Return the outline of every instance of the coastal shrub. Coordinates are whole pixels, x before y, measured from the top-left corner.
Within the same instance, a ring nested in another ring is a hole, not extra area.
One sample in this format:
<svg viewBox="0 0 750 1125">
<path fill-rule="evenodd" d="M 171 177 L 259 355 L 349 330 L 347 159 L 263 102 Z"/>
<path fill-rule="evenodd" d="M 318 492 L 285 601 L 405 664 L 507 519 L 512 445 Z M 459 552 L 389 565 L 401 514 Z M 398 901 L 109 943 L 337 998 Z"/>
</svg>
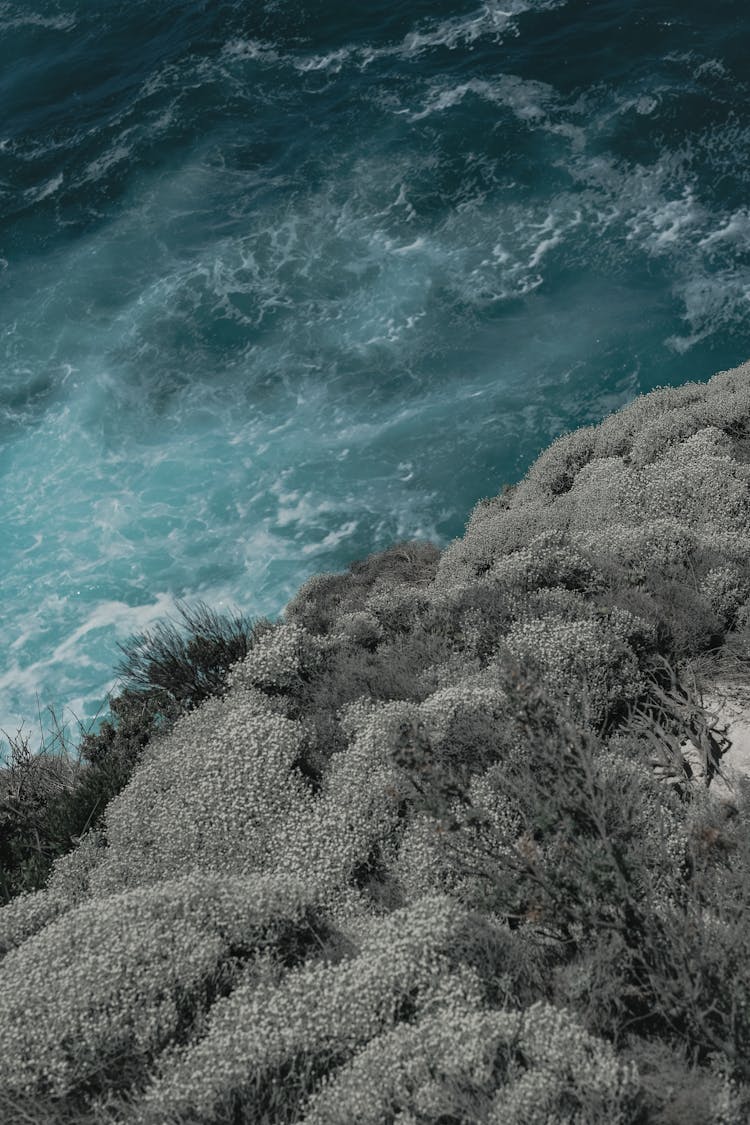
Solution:
<svg viewBox="0 0 750 1125">
<path fill-rule="evenodd" d="M 717 450 L 713 430 L 699 431 L 683 442 L 673 447 L 658 461 L 633 472 L 621 495 L 624 520 L 638 520 L 638 513 L 648 510 L 650 518 L 674 515 L 693 528 L 724 528 L 733 531 L 750 527 L 750 504 L 747 487 L 749 468 L 732 461 Z"/>
<path fill-rule="evenodd" d="M 325 573 L 313 576 L 303 584 L 284 609 L 284 621 L 304 626 L 312 634 L 329 634 L 339 631 L 338 621 L 343 615 L 364 609 L 369 594 L 379 589 L 396 590 L 401 584 L 417 587 L 428 584 L 434 577 L 440 555 L 440 549 L 428 541 L 413 540 L 399 542 L 383 551 L 371 554 L 363 560 L 355 560 L 344 573 Z"/>
<path fill-rule="evenodd" d="M 6 1094 L 68 1096 L 76 1092 L 96 1093 L 118 1085 L 119 1060 L 140 1061 L 144 1073 L 167 1043 L 181 1042 L 200 1028 L 201 1013 L 236 981 L 240 969 L 258 951 L 296 947 L 296 932 L 306 933 L 310 918 L 308 901 L 301 886 L 293 881 L 235 878 L 194 873 L 173 880 L 80 904 L 5 956 L 0 977 L 0 1021 L 5 1035 L 0 1060 L 0 1085 Z"/>
<path fill-rule="evenodd" d="M 685 1047 L 673 1046 L 661 1040 L 630 1036 L 627 1045 L 620 1053 L 621 1058 L 632 1061 L 637 1068 L 640 1088 L 641 1120 L 652 1125 L 745 1125 L 750 1111 L 750 1090 L 734 1082 L 717 1065 L 701 1066 L 692 1061 Z"/>
<path fill-rule="evenodd" d="M 647 572 L 655 568 L 687 566 L 698 549 L 699 534 L 674 515 L 645 522 L 637 526 L 616 525 L 611 528 L 605 537 L 597 530 L 577 530 L 571 537 L 578 548 L 588 552 L 595 552 L 598 559 L 616 562 L 624 575 L 634 582 L 644 583 Z"/>
<path fill-rule="evenodd" d="M 22 891 L 0 910 L 0 958 L 10 949 L 22 944 L 28 937 L 39 932 L 50 922 L 88 897 L 90 876 L 104 856 L 105 840 L 100 832 L 89 830 L 72 850 L 54 860 L 44 888 L 34 891 Z"/>
<path fill-rule="evenodd" d="M 96 735 L 85 735 L 79 747 L 79 756 L 82 762 L 77 773 L 75 785 L 48 808 L 46 824 L 49 837 L 54 842 L 56 855 L 64 855 L 88 829 L 100 830 L 103 825 L 104 812 L 110 800 L 126 786 L 147 745 L 157 736 L 166 733 L 184 708 L 158 691 L 136 692 L 128 689 L 110 702 L 110 710 L 117 723 L 116 727 L 107 720 Z"/>
<path fill-rule="evenodd" d="M 250 652 L 230 670 L 226 678 L 226 687 L 246 686 L 261 691 L 270 696 L 294 695 L 296 689 L 315 676 L 324 664 L 325 655 L 333 640 L 321 640 L 295 621 L 278 625 L 258 640 Z"/>
<path fill-rule="evenodd" d="M 558 946 L 559 958 L 551 973 L 552 999 L 580 1013 L 588 1029 L 618 1044 L 625 1030 L 686 1047 L 703 1067 L 716 1055 L 726 1060 L 732 1079 L 746 1083 L 750 1078 L 750 952 L 746 923 L 750 900 L 750 828 L 747 821 L 713 805 L 708 796 L 685 787 L 681 795 L 660 784 L 637 752 L 623 756 L 623 739 L 609 752 L 591 727 L 586 731 L 564 705 L 517 664 L 509 666 L 507 681 L 525 751 L 508 755 L 478 783 L 464 778 L 443 759 L 419 753 L 415 745 L 407 762 L 421 815 L 399 860 L 405 873 L 429 849 L 413 886 L 426 876 L 440 881 L 451 871 L 453 894 L 477 896 L 467 900 L 516 927 L 528 927 Z"/>
<path fill-rule="evenodd" d="M 419 706 L 420 721 L 429 738 L 433 755 L 461 770 L 465 767 L 472 773 L 482 772 L 487 765 L 497 761 L 500 750 L 506 743 L 503 727 L 507 717 L 508 698 L 499 683 L 495 685 L 477 683 L 472 676 L 466 676 L 462 681 L 434 692 Z"/>
<path fill-rule="evenodd" d="M 722 643 L 724 632 L 722 620 L 713 610 L 707 597 L 703 596 L 693 581 L 686 581 L 684 575 L 671 576 L 669 570 L 659 571 L 651 569 L 646 575 L 645 584 L 656 607 L 659 617 L 666 625 L 668 632 L 667 645 L 671 660 L 676 663 L 686 658 L 715 647 Z"/>
<path fill-rule="evenodd" d="M 449 542 L 441 554 L 434 581 L 436 588 L 443 588 L 470 583 L 488 572 L 499 557 L 525 547 L 537 534 L 565 526 L 563 511 L 555 504 L 546 508 L 541 502 L 526 502 L 523 506 L 492 510 L 467 525 L 464 537 Z"/>
<path fill-rule="evenodd" d="M 64 755 L 34 754 L 30 751 L 28 736 L 23 738 L 19 737 L 11 742 L 11 760 L 0 773 L 0 885 L 3 901 L 8 901 L 22 891 L 35 889 L 43 884 L 57 850 L 48 826 L 50 811 L 73 788 L 77 774 L 76 764 Z"/>
<path fill-rule="evenodd" d="M 407 804 L 399 790 L 399 775 L 386 753 L 404 724 L 410 725 L 418 714 L 417 704 L 404 701 L 385 702 L 363 697 L 341 708 L 338 721 L 347 740 L 346 747 L 331 758 L 320 792 L 307 805 L 276 824 L 268 853 L 276 857 L 274 870 L 295 872 L 303 875 L 316 894 L 318 903 L 337 921 L 355 912 L 378 910 L 372 903 L 373 877 L 388 883 L 387 863 L 406 824 Z"/>
<path fill-rule="evenodd" d="M 631 463 L 639 468 L 661 459 L 669 449 L 701 432 L 711 444 L 711 448 L 715 455 L 732 458 L 732 439 L 720 429 L 712 424 L 715 412 L 708 401 L 697 402 L 678 410 L 672 410 L 649 421 L 634 438 L 631 448 Z"/>
<path fill-rule="evenodd" d="M 468 523 L 479 522 L 485 518 L 491 518 L 499 510 L 510 508 L 514 496 L 517 492 L 520 481 L 514 485 L 503 483 L 500 492 L 492 496 L 479 498 L 471 509 Z"/>
<path fill-rule="evenodd" d="M 385 637 L 392 637 L 410 632 L 416 621 L 428 608 L 430 603 L 427 592 L 418 587 L 401 586 L 394 589 L 378 589 L 369 594 L 366 601 L 367 612 L 374 616 L 383 631 Z"/>
<path fill-rule="evenodd" d="M 498 558 L 488 574 L 494 581 L 513 584 L 524 590 L 535 590 L 541 587 L 561 587 L 589 595 L 599 592 L 603 589 L 603 579 L 589 553 L 584 553 L 571 543 L 565 532 L 557 530 L 544 532 L 532 538 L 527 546 Z"/>
<path fill-rule="evenodd" d="M 173 628 L 160 624 L 154 636 L 147 633 L 122 646 L 129 660 L 120 670 L 137 687 L 127 686 L 120 695 L 110 699 L 110 716 L 95 734 L 83 734 L 75 763 L 67 754 L 59 759 L 44 754 L 34 756 L 33 764 L 21 765 L 22 748 L 14 747 L 15 777 L 24 774 L 24 799 L 6 799 L 0 817 L 0 874 L 5 902 L 21 892 L 43 888 L 55 858 L 67 854 L 88 828 L 100 829 L 107 803 L 126 786 L 146 744 L 158 733 L 167 731 L 178 716 L 224 686 L 229 667 L 247 654 L 254 642 L 273 628 L 264 618 L 252 629 L 242 616 L 232 619 L 215 614 L 200 603 L 195 611 L 180 610 L 193 635 L 185 642 Z M 67 771 L 64 785 L 58 778 L 63 764 Z"/>
<path fill-rule="evenodd" d="M 722 822 L 715 809 L 705 809 L 705 815 L 694 818 L 688 838 L 687 877 L 679 865 L 665 866 L 666 891 L 637 913 L 639 922 L 637 942 L 626 929 L 593 939 L 578 958 L 557 973 L 557 1001 L 572 1004 L 600 1033 L 618 1041 L 626 1028 L 646 1037 L 655 1037 L 686 1051 L 700 1066 L 711 1066 L 712 1060 L 720 1057 L 732 1078 L 746 1084 L 750 1076 L 748 1049 L 750 982 L 746 920 L 749 903 L 750 876 L 745 840 L 747 824 L 738 831 L 736 818 Z"/>
<path fill-rule="evenodd" d="M 342 645 L 332 654 L 326 683 L 316 682 L 312 704 L 318 714 L 327 708 L 335 711 L 362 694 L 385 701 L 400 699 L 422 699 L 426 691 L 423 676 L 447 657 L 452 649 L 450 638 L 419 629 L 412 632 L 396 636 L 383 643 L 374 652 L 356 645 Z"/>
<path fill-rule="evenodd" d="M 610 1045 L 587 1034 L 570 1013 L 540 1002 L 523 1011 L 482 1012 L 467 980 L 450 976 L 441 985 L 429 1010 L 412 1024 L 400 1024 L 369 1042 L 351 1061 L 328 1078 L 306 1105 L 299 1125 L 346 1125 L 355 1120 L 362 1125 L 378 1125 L 386 1119 L 409 1121 L 455 1121 L 474 1125 L 523 1125 L 538 1121 L 577 1121 L 586 1125 L 625 1125 L 632 1120 L 639 1084 L 636 1065 L 619 1062 Z"/>
<path fill-rule="evenodd" d="M 179 719 L 170 733 L 153 746 L 123 791 L 107 805 L 104 822 L 108 845 L 104 858 L 91 878 L 92 893 L 99 895 L 176 876 L 183 871 L 186 860 L 203 870 L 239 873 L 263 869 L 269 860 L 270 834 L 277 819 L 294 818 L 311 796 L 301 773 L 294 768 L 304 737 L 303 724 L 276 713 L 261 692 L 236 688 L 226 699 L 212 698 Z"/>
<path fill-rule="evenodd" d="M 209 1013 L 206 1032 L 198 1042 L 164 1053 L 140 1106 L 144 1122 L 170 1120 L 170 1115 L 191 1114 L 191 1121 L 212 1122 L 219 1108 L 234 1100 L 246 1120 L 276 1120 L 275 1108 L 299 1103 L 328 1069 L 348 1062 L 365 1043 L 398 1023 L 412 1021 L 432 999 L 449 972 L 460 965 L 465 947 L 472 944 L 471 918 L 463 907 L 445 896 L 428 896 L 385 917 L 371 920 L 356 937 L 357 954 L 334 965 L 316 963 L 291 969 L 278 984 L 240 983 L 230 995 L 217 1001 Z"/>
<path fill-rule="evenodd" d="M 468 659 L 478 656 L 482 659 L 493 650 L 497 639 L 503 635 L 514 615 L 514 597 L 517 592 L 510 582 L 505 587 L 485 577 L 468 583 L 447 588 L 429 590 L 429 603 L 414 626 L 414 632 L 432 636 L 439 636 L 449 641 L 452 649 L 465 654 Z"/>
<path fill-rule="evenodd" d="M 569 700 L 577 698 L 580 684 L 589 676 L 592 713 L 602 719 L 609 705 L 640 692 L 644 686 L 644 680 L 633 644 L 645 643 L 643 623 L 624 610 L 613 610 L 586 618 L 566 620 L 552 616 L 517 621 L 508 632 L 502 651 L 522 660 L 532 659 L 537 663 L 544 681 L 554 689 L 560 689 Z"/>
<path fill-rule="evenodd" d="M 223 689 L 230 666 L 247 654 L 254 641 L 274 627 L 263 618 L 253 628 L 242 617 L 230 618 L 215 614 L 200 603 L 195 611 L 179 610 L 192 633 L 185 642 L 173 628 L 160 623 L 154 635 L 146 633 L 120 646 L 129 658 L 120 670 L 131 685 L 109 701 L 110 715 L 96 734 L 83 733 L 74 762 L 67 752 L 60 759 L 44 754 L 34 756 L 33 770 L 28 763 L 24 772 L 26 790 L 34 774 L 33 793 L 25 793 L 22 801 L 5 801 L 0 829 L 0 871 L 5 902 L 21 891 L 35 891 L 44 886 L 55 858 L 67 854 L 88 828 L 100 829 L 106 804 L 125 787 L 146 745 L 158 733 L 166 732 L 178 716 L 210 695 Z M 18 746 L 14 750 L 16 777 L 21 769 Z M 62 764 L 67 772 L 64 786 L 58 781 Z"/>
<path fill-rule="evenodd" d="M 595 453 L 597 458 L 612 457 L 629 457 L 635 440 L 643 428 L 662 416 L 676 410 L 681 410 L 695 403 L 701 403 L 706 397 L 707 389 L 705 384 L 689 382 L 677 387 L 658 387 L 647 393 L 639 396 L 603 420 L 596 428 L 596 442 Z"/>
<path fill-rule="evenodd" d="M 580 427 L 558 437 L 539 455 L 515 490 L 513 503 L 520 504 L 529 501 L 549 501 L 569 491 L 580 469 L 590 462 L 595 455 L 596 441 L 596 426 Z"/>
<path fill-rule="evenodd" d="M 385 633 L 376 616 L 368 610 L 357 610 L 342 614 L 337 621 L 337 629 L 357 647 L 369 651 L 374 651 L 384 638 Z"/>
<path fill-rule="evenodd" d="M 750 596 L 750 575 L 746 569 L 734 564 L 725 566 L 712 567 L 702 579 L 700 584 L 702 596 L 707 599 L 713 612 L 718 619 L 722 631 L 733 627 L 737 620 L 737 613 Z"/>
<path fill-rule="evenodd" d="M 696 531 L 738 531 L 749 526 L 750 504 L 747 494 L 748 467 L 731 460 L 716 448 L 716 430 L 702 430 L 666 451 L 660 459 L 641 468 L 628 467 L 621 458 L 597 458 L 581 469 L 569 491 L 554 503 L 550 516 L 559 508 L 558 521 L 569 526 L 571 537 L 585 531 L 604 533 L 612 524 L 618 529 L 666 518 L 676 519 Z"/>
<path fill-rule="evenodd" d="M 16 744 L 6 786 L 8 794 L 3 805 L 0 863 L 5 901 L 10 901 L 16 894 L 38 890 L 44 886 L 56 859 L 67 854 L 89 829 L 100 830 L 106 805 L 127 783 L 146 743 L 159 731 L 165 730 L 181 709 L 171 701 L 159 698 L 156 692 L 126 692 L 110 701 L 110 708 L 118 723 L 116 728 L 107 720 L 96 735 L 84 734 L 75 761 L 67 753 L 54 756 L 44 753 L 23 758 Z M 15 799 L 8 799 L 21 785 Z"/>
<path fill-rule="evenodd" d="M 530 728 L 521 723 L 522 751 L 505 757 L 502 764 L 468 787 L 472 805 L 491 814 L 496 836 L 492 854 L 504 855 L 503 863 L 513 876 L 505 887 L 515 908 L 508 917 L 532 919 L 567 937 L 581 927 L 581 938 L 626 923 L 633 903 L 660 886 L 663 868 L 680 864 L 686 843 L 674 794 L 661 792 L 657 782 L 645 773 L 641 764 L 606 753 L 593 734 L 577 730 L 564 741 L 565 728 L 551 737 L 549 728 L 558 720 L 548 712 L 545 733 L 537 718 Z M 472 851 L 472 867 L 477 870 L 477 850 Z"/>
</svg>

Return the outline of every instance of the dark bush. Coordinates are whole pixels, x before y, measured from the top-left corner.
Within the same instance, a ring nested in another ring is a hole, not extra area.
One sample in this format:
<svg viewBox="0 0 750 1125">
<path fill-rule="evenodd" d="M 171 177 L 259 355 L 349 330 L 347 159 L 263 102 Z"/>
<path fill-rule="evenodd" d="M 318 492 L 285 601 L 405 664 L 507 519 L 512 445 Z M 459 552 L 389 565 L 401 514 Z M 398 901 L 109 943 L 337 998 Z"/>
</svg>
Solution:
<svg viewBox="0 0 750 1125">
<path fill-rule="evenodd" d="M 589 1030 L 622 1047 L 625 1034 L 659 1039 L 705 1068 L 720 1057 L 738 1082 L 750 1082 L 750 939 L 746 923 L 750 906 L 750 829 L 746 815 L 731 816 L 711 804 L 703 791 L 687 785 L 677 792 L 659 783 L 631 744 L 631 757 L 609 753 L 601 735 L 582 727 L 562 699 L 541 686 L 538 669 L 509 661 L 503 672 L 510 703 L 508 720 L 522 737 L 519 752 L 503 760 L 503 769 L 492 773 L 496 793 L 513 807 L 516 816 L 499 824 L 469 799 L 467 774 L 413 744 L 393 752 L 394 762 L 402 767 L 415 793 L 415 807 L 435 818 L 449 867 L 484 881 L 483 907 L 505 919 L 512 932 L 528 931 L 530 943 L 541 942 L 557 952 L 550 974 L 548 999 L 576 1010 Z M 689 715 L 696 700 L 674 694 L 674 710 Z"/>
<path fill-rule="evenodd" d="M 177 608 L 192 635 L 186 641 L 172 624 L 158 623 L 153 632 L 147 631 L 118 646 L 128 658 L 115 669 L 131 688 L 161 689 L 179 704 L 192 708 L 210 696 L 222 693 L 230 666 L 246 657 L 253 644 L 260 636 L 277 627 L 266 618 L 261 618 L 253 625 L 243 616 L 230 617 L 216 614 L 201 601 L 190 611 L 177 602 Z"/>
<path fill-rule="evenodd" d="M 335 623 L 343 614 L 363 609 L 369 593 L 378 588 L 397 591 L 400 585 L 412 586 L 427 585 L 435 576 L 441 551 L 429 541 L 401 541 L 384 551 L 372 554 L 363 560 L 355 560 L 344 573 L 326 573 L 314 576 L 302 585 L 295 596 L 285 607 L 284 618 L 287 623 L 294 622 L 303 626 L 310 632 L 317 635 L 335 632 Z"/>
</svg>

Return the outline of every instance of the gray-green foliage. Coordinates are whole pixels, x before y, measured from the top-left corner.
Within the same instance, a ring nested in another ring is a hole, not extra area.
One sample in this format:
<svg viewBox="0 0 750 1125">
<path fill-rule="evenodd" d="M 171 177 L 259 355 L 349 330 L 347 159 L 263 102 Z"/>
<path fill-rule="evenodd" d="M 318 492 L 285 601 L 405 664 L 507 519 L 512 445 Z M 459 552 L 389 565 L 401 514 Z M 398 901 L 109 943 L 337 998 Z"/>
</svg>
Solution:
<svg viewBox="0 0 750 1125">
<path fill-rule="evenodd" d="M 564 435 L 542 455 L 519 485 L 474 507 L 465 535 L 440 552 L 430 543 L 401 543 L 337 574 L 310 578 L 287 607 L 283 623 L 260 627 L 233 662 L 225 645 L 213 695 L 201 698 L 211 669 L 192 675 L 187 649 L 153 667 L 190 708 L 138 751 L 126 786 L 108 803 L 101 826 L 55 863 L 47 885 L 0 908 L 0 1025 L 5 1031 L 0 1086 L 32 1115 L 34 1100 L 56 1095 L 61 1122 L 100 1112 L 112 1087 L 109 1123 L 215 1125 L 239 1120 L 320 1125 L 350 1122 L 640 1125 L 670 1119 L 670 1095 L 638 1069 L 645 1042 L 661 1044 L 665 1060 L 689 1055 L 715 1095 L 705 1123 L 739 1125 L 750 1102 L 747 917 L 750 882 L 750 839 L 744 805 L 730 825 L 716 822 L 709 802 L 656 781 L 635 712 L 653 725 L 666 691 L 659 655 L 683 668 L 722 642 L 741 668 L 748 634 L 750 370 L 648 395 L 598 425 Z M 675 698 L 665 741 L 690 731 L 689 707 Z"/>
</svg>

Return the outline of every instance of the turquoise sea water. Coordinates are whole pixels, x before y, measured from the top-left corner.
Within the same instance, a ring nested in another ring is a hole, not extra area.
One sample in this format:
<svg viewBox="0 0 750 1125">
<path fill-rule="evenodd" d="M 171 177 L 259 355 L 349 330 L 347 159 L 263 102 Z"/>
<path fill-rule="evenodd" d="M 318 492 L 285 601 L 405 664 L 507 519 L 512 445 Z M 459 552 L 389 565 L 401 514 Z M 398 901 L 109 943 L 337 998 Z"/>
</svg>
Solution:
<svg viewBox="0 0 750 1125">
<path fill-rule="evenodd" d="M 739 0 L 639 4 L 624 0 L 438 0 L 335 2 L 4 0 L 0 10 L 0 728 L 14 737 L 21 726 L 35 750 L 52 727 L 49 704 L 72 736 L 102 708 L 125 638 L 175 614 L 177 598 L 276 620 L 302 581 L 410 537 L 443 546 L 462 533 L 473 504 L 521 478 L 538 454 L 560 433 L 595 422 L 656 386 L 703 380 L 750 357 L 750 10 Z"/>
</svg>

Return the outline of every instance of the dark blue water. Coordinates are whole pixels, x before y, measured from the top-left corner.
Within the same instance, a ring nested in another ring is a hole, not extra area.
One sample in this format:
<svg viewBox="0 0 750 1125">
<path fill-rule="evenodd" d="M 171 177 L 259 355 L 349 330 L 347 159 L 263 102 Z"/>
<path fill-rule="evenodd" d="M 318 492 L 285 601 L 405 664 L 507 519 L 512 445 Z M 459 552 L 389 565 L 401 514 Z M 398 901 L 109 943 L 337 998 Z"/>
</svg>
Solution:
<svg viewBox="0 0 750 1125">
<path fill-rule="evenodd" d="M 50 704 L 73 742 L 115 686 L 120 641 L 174 613 L 176 598 L 276 620 L 302 581 L 407 538 L 428 538 L 441 547 L 461 534 L 474 502 L 520 479 L 541 450 L 562 432 L 597 421 L 653 387 L 703 379 L 750 356 L 750 9 L 738 0 L 639 4 L 626 0 L 358 3 L 19 0 L 0 3 L 0 577 L 0 727 L 14 737 L 20 725 L 36 749 L 53 729 Z"/>
</svg>

